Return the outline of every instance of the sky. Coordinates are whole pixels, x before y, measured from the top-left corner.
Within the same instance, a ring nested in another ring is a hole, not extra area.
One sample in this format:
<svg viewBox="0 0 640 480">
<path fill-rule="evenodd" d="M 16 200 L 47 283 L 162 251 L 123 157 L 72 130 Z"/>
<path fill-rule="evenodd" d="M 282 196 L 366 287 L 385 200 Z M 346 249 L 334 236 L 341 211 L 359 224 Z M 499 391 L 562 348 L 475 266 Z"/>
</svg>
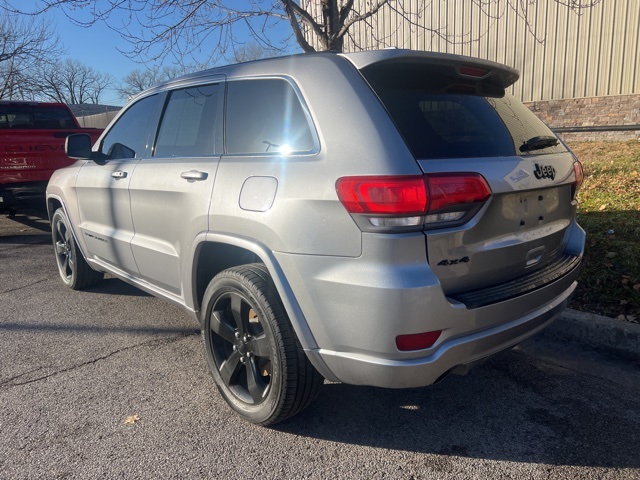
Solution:
<svg viewBox="0 0 640 480">
<path fill-rule="evenodd" d="M 56 10 L 50 13 L 54 23 L 56 32 L 67 51 L 67 58 L 77 60 L 101 72 L 110 73 L 119 81 L 131 71 L 145 66 L 135 62 L 119 52 L 117 48 L 128 49 L 128 43 L 120 37 L 118 33 L 112 30 L 102 23 L 98 23 L 91 27 L 87 28 L 74 25 L 62 12 Z M 110 89 L 102 96 L 101 103 L 108 105 L 123 105 L 126 100 L 121 98 L 115 90 Z"/>
<path fill-rule="evenodd" d="M 131 45 L 116 32 L 100 21 L 90 27 L 83 27 L 73 24 L 60 9 L 51 9 L 48 14 L 59 37 L 61 42 L 67 48 L 66 58 L 77 60 L 101 72 L 110 73 L 119 82 L 132 70 L 145 68 L 145 64 L 141 59 L 140 63 L 129 58 L 117 49 L 127 51 L 131 49 Z M 107 105 L 124 105 L 126 99 L 120 97 L 113 88 L 106 91 L 101 98 L 101 103 Z M 285 23 L 281 28 L 275 29 L 274 34 L 284 37 L 291 33 Z M 240 35 L 238 38 L 242 41 L 250 41 L 249 37 Z M 164 65 L 171 66 L 171 60 L 167 60 Z M 241 2 L 246 0 L 232 0 Z"/>
</svg>

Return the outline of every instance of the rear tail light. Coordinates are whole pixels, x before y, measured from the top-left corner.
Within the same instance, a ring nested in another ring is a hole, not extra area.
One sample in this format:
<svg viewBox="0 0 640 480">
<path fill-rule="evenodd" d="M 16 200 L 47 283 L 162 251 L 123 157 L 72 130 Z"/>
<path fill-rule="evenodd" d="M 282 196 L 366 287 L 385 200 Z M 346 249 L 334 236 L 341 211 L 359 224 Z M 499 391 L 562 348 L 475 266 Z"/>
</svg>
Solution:
<svg viewBox="0 0 640 480">
<path fill-rule="evenodd" d="M 340 200 L 346 209 L 363 229 L 378 231 L 404 229 L 422 229 L 425 225 L 430 227 L 451 226 L 467 221 L 491 195 L 491 191 L 485 179 L 477 173 L 449 173 L 411 176 L 364 176 L 340 178 L 335 185 Z"/>
<path fill-rule="evenodd" d="M 584 180 L 584 172 L 583 167 L 580 161 L 576 157 L 573 164 L 575 179 L 572 185 L 572 199 L 575 199 L 580 188 Z"/>
<path fill-rule="evenodd" d="M 460 173 L 452 174 L 435 174 L 427 176 L 430 196 L 429 214 L 426 219 L 426 224 L 457 221 L 463 218 L 470 209 L 466 208 L 471 204 L 484 203 L 491 195 L 491 191 L 485 179 L 480 174 Z"/>
<path fill-rule="evenodd" d="M 421 214 L 426 210 L 427 198 L 424 176 L 381 176 L 379 177 L 344 177 L 338 180 L 337 185 L 338 196 L 345 207 L 351 213 L 369 213 L 402 215 Z"/>
</svg>

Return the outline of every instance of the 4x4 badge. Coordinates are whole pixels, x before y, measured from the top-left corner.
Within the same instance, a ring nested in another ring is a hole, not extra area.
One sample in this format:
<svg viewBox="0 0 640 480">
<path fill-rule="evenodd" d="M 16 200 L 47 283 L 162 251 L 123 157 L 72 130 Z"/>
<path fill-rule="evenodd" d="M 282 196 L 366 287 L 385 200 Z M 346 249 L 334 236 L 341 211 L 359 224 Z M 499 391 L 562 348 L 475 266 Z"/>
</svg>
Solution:
<svg viewBox="0 0 640 480">
<path fill-rule="evenodd" d="M 536 162 L 535 167 L 534 174 L 537 179 L 549 178 L 552 180 L 555 178 L 556 172 L 554 167 L 550 165 L 541 165 Z"/>
<path fill-rule="evenodd" d="M 462 263 L 468 263 L 470 260 L 468 256 L 466 256 L 459 259 L 444 259 L 437 263 L 438 266 L 445 266 L 456 265 Z"/>
</svg>

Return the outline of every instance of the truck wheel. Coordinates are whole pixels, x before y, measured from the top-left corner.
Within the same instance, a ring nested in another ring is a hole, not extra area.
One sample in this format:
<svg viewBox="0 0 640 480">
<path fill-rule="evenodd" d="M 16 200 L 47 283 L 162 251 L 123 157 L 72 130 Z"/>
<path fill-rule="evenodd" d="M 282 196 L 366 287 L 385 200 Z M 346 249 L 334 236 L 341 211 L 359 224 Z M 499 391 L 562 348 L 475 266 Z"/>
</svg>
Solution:
<svg viewBox="0 0 640 480">
<path fill-rule="evenodd" d="M 217 275 L 210 283 L 205 293 L 202 307 L 203 334 L 208 364 L 219 391 L 228 404 L 242 417 L 250 422 L 265 426 L 280 422 L 298 413 L 312 402 L 318 394 L 324 379 L 309 362 L 295 334 L 270 276 L 263 264 L 251 264 L 228 269 Z"/>
<path fill-rule="evenodd" d="M 92 269 L 85 260 L 80 250 L 77 246 L 70 228 L 70 223 L 63 209 L 59 208 L 55 212 L 52 219 L 52 239 L 59 273 L 65 285 L 75 290 L 83 289 L 95 284 L 102 280 L 104 275 L 102 272 L 98 272 Z"/>
</svg>

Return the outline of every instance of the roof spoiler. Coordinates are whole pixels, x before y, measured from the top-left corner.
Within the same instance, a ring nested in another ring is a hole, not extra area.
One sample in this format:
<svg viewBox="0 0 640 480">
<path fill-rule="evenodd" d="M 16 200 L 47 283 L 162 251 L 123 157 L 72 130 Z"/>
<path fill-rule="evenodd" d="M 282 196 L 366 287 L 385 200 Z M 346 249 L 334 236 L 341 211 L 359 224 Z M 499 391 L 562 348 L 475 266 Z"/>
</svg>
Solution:
<svg viewBox="0 0 640 480">
<path fill-rule="evenodd" d="M 484 83 L 489 82 L 504 89 L 510 86 L 518 80 L 519 76 L 518 70 L 505 65 L 490 61 L 466 56 L 435 52 L 426 52 L 402 49 L 387 49 L 343 54 L 339 54 L 349 60 L 354 66 L 360 70 L 374 67 L 391 65 L 395 63 L 410 64 L 426 63 L 434 66 L 451 67 L 455 70 L 460 78 L 479 81 Z"/>
</svg>

